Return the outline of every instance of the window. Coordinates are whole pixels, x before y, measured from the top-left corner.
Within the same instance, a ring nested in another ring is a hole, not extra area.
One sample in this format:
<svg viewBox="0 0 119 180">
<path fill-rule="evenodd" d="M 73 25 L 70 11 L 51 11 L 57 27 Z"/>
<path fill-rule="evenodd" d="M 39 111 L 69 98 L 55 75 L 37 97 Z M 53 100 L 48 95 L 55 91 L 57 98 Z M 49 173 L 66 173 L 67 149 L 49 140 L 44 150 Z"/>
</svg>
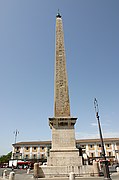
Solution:
<svg viewBox="0 0 119 180">
<path fill-rule="evenodd" d="M 81 145 L 81 148 L 86 148 L 86 145 Z"/>
<path fill-rule="evenodd" d="M 26 150 L 29 150 L 29 147 L 26 147 Z"/>
<path fill-rule="evenodd" d="M 100 147 L 101 147 L 101 144 L 97 145 Z"/>
<path fill-rule="evenodd" d="M 44 154 L 43 155 L 42 153 L 41 158 L 44 158 Z"/>
<path fill-rule="evenodd" d="M 110 146 L 110 144 L 107 144 L 108 149 Z"/>
<path fill-rule="evenodd" d="M 42 151 L 44 148 L 45 147 L 42 147 Z"/>
<path fill-rule="evenodd" d="M 93 145 L 91 143 L 90 148 L 93 148 Z"/>
<path fill-rule="evenodd" d="M 26 159 L 28 159 L 28 155 L 26 155 Z"/>
<path fill-rule="evenodd" d="M 91 153 L 91 157 L 94 157 L 94 153 Z"/>
<path fill-rule="evenodd" d="M 38 149 L 36 148 L 38 147 L 34 147 L 34 150 Z"/>
<path fill-rule="evenodd" d="M 113 153 L 109 152 L 109 156 L 113 155 L 111 154 Z"/>
<path fill-rule="evenodd" d="M 48 148 L 47 153 L 48 158 L 50 155 L 50 150 Z"/>
<path fill-rule="evenodd" d="M 75 124 L 76 123 L 71 123 L 71 126 L 74 126 Z"/>
<path fill-rule="evenodd" d="M 34 159 L 36 159 L 36 154 L 33 155 Z"/>
<path fill-rule="evenodd" d="M 17 152 L 19 149 L 19 147 L 16 147 Z"/>
</svg>

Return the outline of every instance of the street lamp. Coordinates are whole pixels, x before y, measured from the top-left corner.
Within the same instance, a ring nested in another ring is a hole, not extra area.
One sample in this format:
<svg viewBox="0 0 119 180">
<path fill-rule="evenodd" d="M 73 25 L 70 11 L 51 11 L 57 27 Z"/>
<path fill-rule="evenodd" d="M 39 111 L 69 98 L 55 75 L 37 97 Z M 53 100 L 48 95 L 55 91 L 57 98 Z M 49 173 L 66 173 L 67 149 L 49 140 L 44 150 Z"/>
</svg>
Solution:
<svg viewBox="0 0 119 180">
<path fill-rule="evenodd" d="M 96 119 L 97 117 L 99 131 L 101 143 L 101 147 L 103 160 L 103 165 L 104 175 L 104 179 L 111 180 L 109 171 L 108 162 L 106 159 L 104 145 L 102 134 L 101 126 L 99 118 L 99 111 L 97 99 L 95 97 L 94 101 L 94 105 L 96 114 Z"/>
<path fill-rule="evenodd" d="M 19 133 L 19 132 L 16 128 L 16 131 L 14 131 L 15 137 L 15 143 L 16 145 L 17 136 Z"/>
</svg>

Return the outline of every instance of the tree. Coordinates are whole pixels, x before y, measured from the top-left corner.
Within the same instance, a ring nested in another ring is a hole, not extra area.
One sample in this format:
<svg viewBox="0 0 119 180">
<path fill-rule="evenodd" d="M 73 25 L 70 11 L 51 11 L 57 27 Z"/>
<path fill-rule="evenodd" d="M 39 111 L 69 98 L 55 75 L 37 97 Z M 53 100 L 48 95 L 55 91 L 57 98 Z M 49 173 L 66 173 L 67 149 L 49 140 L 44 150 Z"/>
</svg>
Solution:
<svg viewBox="0 0 119 180">
<path fill-rule="evenodd" d="M 0 158 L 0 163 L 8 163 L 11 158 L 12 152 L 10 152 L 6 155 L 2 155 Z"/>
</svg>

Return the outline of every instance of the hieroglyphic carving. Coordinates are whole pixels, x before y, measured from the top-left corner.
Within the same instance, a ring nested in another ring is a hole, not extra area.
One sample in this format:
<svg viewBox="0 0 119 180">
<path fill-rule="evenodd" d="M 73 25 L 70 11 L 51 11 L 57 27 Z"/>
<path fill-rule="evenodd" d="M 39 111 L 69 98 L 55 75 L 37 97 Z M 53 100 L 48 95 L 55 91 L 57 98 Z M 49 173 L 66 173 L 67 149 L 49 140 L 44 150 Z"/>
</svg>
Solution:
<svg viewBox="0 0 119 180">
<path fill-rule="evenodd" d="M 68 83 L 66 69 L 66 59 L 65 55 L 64 40 L 63 28 L 62 19 L 60 18 L 56 18 L 56 43 L 55 66 L 55 89 L 54 106 L 54 113 L 55 117 L 65 117 L 70 116 L 70 105 L 69 98 L 68 87 Z"/>
</svg>

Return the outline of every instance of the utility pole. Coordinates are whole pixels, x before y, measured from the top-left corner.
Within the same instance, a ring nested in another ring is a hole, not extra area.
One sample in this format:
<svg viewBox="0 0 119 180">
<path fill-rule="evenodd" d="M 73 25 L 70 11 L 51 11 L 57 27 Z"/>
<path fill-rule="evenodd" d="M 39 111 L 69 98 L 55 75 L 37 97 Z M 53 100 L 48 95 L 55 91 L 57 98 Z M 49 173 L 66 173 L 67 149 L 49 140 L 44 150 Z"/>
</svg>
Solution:
<svg viewBox="0 0 119 180">
<path fill-rule="evenodd" d="M 108 162 L 106 159 L 105 151 L 104 147 L 104 143 L 102 133 L 101 126 L 99 118 L 99 111 L 97 99 L 95 97 L 94 102 L 94 104 L 96 116 L 98 123 L 99 132 L 101 143 L 102 156 L 103 160 L 103 165 L 104 175 L 104 179 L 109 180 L 111 180 L 109 171 Z"/>
<path fill-rule="evenodd" d="M 16 128 L 16 131 L 14 131 L 15 137 L 15 143 L 16 145 L 17 136 L 19 133 L 19 132 Z"/>
</svg>

